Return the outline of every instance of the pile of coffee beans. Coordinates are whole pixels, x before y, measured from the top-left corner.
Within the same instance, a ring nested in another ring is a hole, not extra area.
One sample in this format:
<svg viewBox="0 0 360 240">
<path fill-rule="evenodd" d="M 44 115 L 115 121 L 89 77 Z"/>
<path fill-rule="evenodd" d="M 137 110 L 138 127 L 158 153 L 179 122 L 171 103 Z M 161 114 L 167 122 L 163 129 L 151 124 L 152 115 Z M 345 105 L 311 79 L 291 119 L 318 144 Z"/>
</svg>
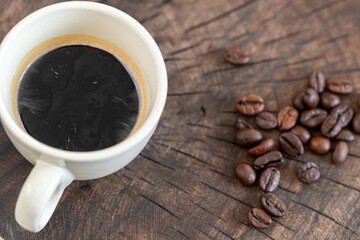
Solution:
<svg viewBox="0 0 360 240">
<path fill-rule="evenodd" d="M 286 204 L 278 197 L 272 193 L 278 186 L 281 175 L 279 169 L 284 161 L 283 155 L 296 158 L 304 154 L 304 144 L 309 143 L 309 148 L 313 153 L 321 155 L 328 153 L 332 144 L 335 144 L 331 158 L 333 164 L 341 164 L 346 161 L 349 150 L 347 142 L 353 141 L 355 137 L 354 133 L 360 133 L 360 112 L 353 114 L 353 110 L 347 104 L 342 104 L 340 95 L 347 95 L 353 91 L 352 81 L 342 77 L 331 78 L 327 79 L 322 72 L 314 71 L 309 77 L 309 85 L 306 89 L 295 94 L 292 105 L 283 106 L 278 112 L 276 117 L 272 112 L 264 111 L 265 107 L 264 99 L 259 95 L 251 93 L 240 97 L 236 102 L 236 106 L 240 114 L 247 116 L 256 116 L 256 126 L 260 129 L 266 130 L 278 128 L 281 132 L 278 138 L 279 151 L 274 149 L 275 140 L 271 138 L 263 139 L 262 133 L 240 116 L 235 123 L 236 130 L 235 141 L 240 147 L 247 148 L 249 156 L 256 157 L 252 165 L 244 162 L 238 163 L 235 168 L 235 175 L 243 186 L 252 186 L 258 178 L 259 187 L 264 193 L 260 200 L 264 210 L 257 208 L 249 209 L 248 218 L 251 224 L 258 228 L 268 228 L 272 222 L 271 217 L 283 217 L 287 210 Z M 320 176 L 319 168 L 315 163 L 307 161 L 296 170 L 297 178 L 304 183 L 311 183 L 317 181 Z M 249 60 L 247 53 L 243 50 L 228 49 L 224 56 L 227 62 L 238 65 L 246 64 Z M 320 133 L 312 137 L 311 132 L 316 133 L 316 127 Z M 351 123 L 352 131 L 345 128 Z M 360 96 L 357 97 L 358 104 L 360 107 Z"/>
</svg>

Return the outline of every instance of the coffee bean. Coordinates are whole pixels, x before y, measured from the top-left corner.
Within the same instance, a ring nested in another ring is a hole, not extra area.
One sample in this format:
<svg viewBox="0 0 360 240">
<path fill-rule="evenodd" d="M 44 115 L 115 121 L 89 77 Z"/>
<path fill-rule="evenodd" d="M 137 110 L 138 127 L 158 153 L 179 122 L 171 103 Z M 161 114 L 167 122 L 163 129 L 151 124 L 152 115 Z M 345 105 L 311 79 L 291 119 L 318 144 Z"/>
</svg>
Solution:
<svg viewBox="0 0 360 240">
<path fill-rule="evenodd" d="M 245 128 L 238 131 L 235 136 L 235 143 L 241 147 L 245 147 L 245 148 L 254 146 L 262 140 L 262 135 L 258 130 L 247 128 Z"/>
<path fill-rule="evenodd" d="M 325 89 L 326 85 L 326 80 L 324 74 L 321 72 L 315 71 L 313 72 L 312 72 L 309 78 L 309 83 L 310 87 L 314 88 L 318 93 L 322 93 Z"/>
<path fill-rule="evenodd" d="M 248 94 L 240 97 L 237 101 L 237 106 L 236 104 L 238 111 L 242 114 L 250 116 L 255 115 L 256 115 L 263 111 L 265 107 L 263 98 L 261 96 L 254 94 Z"/>
<path fill-rule="evenodd" d="M 311 136 L 310 131 L 302 126 L 298 125 L 297 125 L 291 129 L 290 132 L 294 134 L 300 139 L 303 144 L 307 143 L 310 140 Z"/>
<path fill-rule="evenodd" d="M 354 116 L 352 122 L 352 128 L 354 132 L 359 134 L 360 132 L 360 112 L 357 112 Z"/>
<path fill-rule="evenodd" d="M 360 93 L 358 93 L 357 96 L 357 104 L 359 108 L 360 106 Z"/>
<path fill-rule="evenodd" d="M 246 128 L 250 128 L 253 129 L 253 126 L 250 124 L 245 120 L 241 118 L 237 118 L 236 122 L 235 123 L 235 127 L 238 131 L 239 130 Z"/>
<path fill-rule="evenodd" d="M 311 138 L 310 142 L 309 147 L 311 151 L 317 154 L 321 154 L 321 155 L 325 154 L 329 151 L 331 146 L 331 142 L 330 142 L 329 138 L 328 138 L 321 136 L 315 136 Z"/>
<path fill-rule="evenodd" d="M 302 143 L 300 139 L 294 134 L 290 132 L 285 132 L 279 136 L 279 144 L 283 151 L 288 155 L 292 157 L 296 157 L 301 156 L 304 152 L 303 144 Z"/>
<path fill-rule="evenodd" d="M 340 94 L 347 94 L 351 93 L 353 89 L 353 85 L 351 81 L 343 77 L 335 77 L 337 78 L 332 78 L 327 80 L 327 88 L 332 92 Z"/>
<path fill-rule="evenodd" d="M 261 128 L 264 129 L 269 130 L 267 129 L 272 129 L 276 128 L 277 124 L 277 120 L 275 116 L 271 113 L 269 112 L 265 112 L 265 111 L 256 116 L 256 125 Z"/>
<path fill-rule="evenodd" d="M 323 135 L 329 138 L 330 138 L 334 137 L 338 135 L 342 129 L 344 127 L 351 121 L 353 114 L 353 112 L 351 108 L 350 108 L 346 105 L 338 105 L 337 107 L 333 108 L 329 115 L 326 118 L 323 122 L 321 127 L 321 131 Z"/>
<path fill-rule="evenodd" d="M 254 227 L 264 229 L 269 227 L 272 221 L 270 216 L 263 210 L 258 208 L 251 208 L 248 213 L 248 217 L 249 221 Z"/>
<path fill-rule="evenodd" d="M 337 95 L 333 93 L 325 91 L 325 92 L 322 93 L 320 99 L 321 99 L 321 103 L 322 107 L 328 110 L 329 110 L 339 105 L 341 101 L 340 97 Z"/>
<path fill-rule="evenodd" d="M 257 170 L 261 170 L 270 167 L 280 167 L 284 161 L 282 155 L 279 151 L 271 151 L 257 158 L 254 162 L 254 169 Z"/>
<path fill-rule="evenodd" d="M 355 139 L 355 136 L 353 132 L 349 130 L 345 129 L 342 129 L 339 134 L 335 137 L 335 139 L 345 141 L 351 142 L 352 141 Z"/>
<path fill-rule="evenodd" d="M 266 193 L 260 198 L 262 205 L 269 214 L 275 217 L 280 217 L 284 216 L 287 211 L 287 207 L 285 203 L 278 197 L 275 195 L 271 193 Z"/>
<path fill-rule="evenodd" d="M 320 99 L 318 92 L 314 89 L 312 88 L 308 88 L 305 90 L 305 94 L 303 98 L 303 103 L 309 108 L 314 108 L 318 106 Z"/>
<path fill-rule="evenodd" d="M 279 183 L 280 179 L 280 172 L 277 168 L 273 167 L 269 167 L 262 172 L 259 181 L 259 185 L 262 190 L 266 192 L 273 192 L 277 187 Z"/>
<path fill-rule="evenodd" d="M 294 108 L 290 106 L 284 106 L 279 110 L 277 120 L 279 129 L 283 131 L 284 130 L 288 130 L 290 129 L 296 124 L 298 116 L 298 111 Z"/>
<path fill-rule="evenodd" d="M 326 111 L 322 109 L 318 108 L 314 108 L 303 111 L 301 114 L 299 120 L 301 124 L 309 128 L 314 128 L 321 125 L 327 116 L 328 115 Z"/>
<path fill-rule="evenodd" d="M 304 183 L 311 183 L 319 179 L 320 176 L 320 172 L 317 165 L 315 163 L 311 162 L 309 162 L 302 164 L 297 170 L 297 175 L 298 179 Z"/>
<path fill-rule="evenodd" d="M 230 48 L 229 48 L 225 51 L 223 56 L 224 56 L 225 61 L 233 65 L 235 65 L 239 66 L 244 65 L 250 62 L 250 56 L 249 52 L 244 49 L 236 47 L 232 47 Z"/>
<path fill-rule="evenodd" d="M 332 156 L 332 162 L 337 165 L 342 164 L 346 159 L 349 151 L 347 143 L 343 141 L 339 141 L 335 146 Z"/>
<path fill-rule="evenodd" d="M 271 138 L 264 140 L 257 145 L 252 148 L 248 150 L 248 154 L 252 156 L 260 156 L 272 150 L 275 144 L 274 140 Z"/>
<path fill-rule="evenodd" d="M 252 167 L 252 166 L 247 163 L 243 162 L 241 162 L 237 164 L 234 170 L 236 176 L 242 185 L 246 186 L 250 186 L 254 184 L 256 180 L 256 175 L 255 171 Z"/>
<path fill-rule="evenodd" d="M 342 127 L 344 127 L 348 125 L 351 121 L 353 117 L 353 110 L 347 105 L 340 105 L 336 107 L 331 111 L 335 110 L 339 115 L 342 123 Z"/>
<path fill-rule="evenodd" d="M 305 95 L 305 92 L 303 91 L 296 93 L 293 100 L 293 104 L 296 109 L 301 110 L 305 109 L 305 106 L 303 102 L 303 99 Z"/>
</svg>

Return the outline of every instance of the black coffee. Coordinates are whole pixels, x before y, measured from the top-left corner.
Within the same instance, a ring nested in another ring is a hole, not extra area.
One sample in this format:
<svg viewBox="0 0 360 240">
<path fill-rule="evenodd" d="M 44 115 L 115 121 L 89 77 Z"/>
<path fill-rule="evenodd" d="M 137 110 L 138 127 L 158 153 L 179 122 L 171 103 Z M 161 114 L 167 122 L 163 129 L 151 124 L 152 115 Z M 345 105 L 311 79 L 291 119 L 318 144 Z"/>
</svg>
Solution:
<svg viewBox="0 0 360 240">
<path fill-rule="evenodd" d="M 111 54 L 101 49 L 82 45 L 72 45 L 58 48 L 47 53 L 33 61 L 24 73 L 19 86 L 17 102 L 19 114 L 23 124 L 28 133 L 38 140 L 48 145 L 61 149 L 73 151 L 92 151 L 109 147 L 125 139 L 133 129 L 138 117 L 140 102 L 136 86 L 132 77 L 119 60 Z"/>
</svg>

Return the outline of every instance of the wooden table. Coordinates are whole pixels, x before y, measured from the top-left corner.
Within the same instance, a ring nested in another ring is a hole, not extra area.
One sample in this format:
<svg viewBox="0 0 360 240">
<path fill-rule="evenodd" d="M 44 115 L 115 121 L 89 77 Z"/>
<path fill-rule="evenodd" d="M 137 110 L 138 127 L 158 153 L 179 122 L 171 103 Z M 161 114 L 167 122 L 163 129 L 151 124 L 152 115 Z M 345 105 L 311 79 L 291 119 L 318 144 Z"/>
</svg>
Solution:
<svg viewBox="0 0 360 240">
<path fill-rule="evenodd" d="M 7 240 L 16 239 L 211 239 L 360 239 L 360 137 L 350 144 L 350 156 L 342 166 L 331 165 L 331 152 L 321 157 L 309 152 L 308 145 L 304 156 L 294 159 L 287 159 L 281 170 L 280 187 L 274 192 L 288 204 L 288 213 L 283 217 L 274 220 L 270 228 L 263 230 L 252 228 L 247 219 L 247 212 L 252 207 L 260 207 L 260 197 L 262 193 L 258 186 L 246 187 L 241 186 L 233 173 L 234 166 L 240 161 L 252 163 L 253 159 L 241 148 L 234 144 L 234 121 L 238 115 L 234 101 L 241 95 L 252 92 L 259 94 L 266 100 L 266 110 L 276 113 L 280 107 L 291 104 L 293 94 L 307 86 L 307 77 L 313 69 L 323 70 L 327 77 L 343 76 L 352 80 L 355 86 L 355 92 L 342 100 L 356 108 L 356 93 L 360 88 L 360 1 L 356 0 L 236 0 L 134 0 L 130 1 L 105 0 L 101 1 L 127 12 L 145 26 L 158 43 L 166 62 L 169 80 L 169 87 L 167 103 L 157 130 L 148 145 L 138 157 L 123 169 L 107 177 L 93 181 L 73 182 L 66 190 L 52 218 L 44 230 L 36 234 L 27 232 L 16 223 L 14 217 L 15 203 L 21 187 L 32 167 L 15 149 L 1 127 L 0 137 L 0 235 Z M 0 0 L 0 35 L 1 39 L 21 19 L 33 11 L 57 1 L 53 0 L 30 1 L 20 0 Z M 234 67 L 224 62 L 222 56 L 224 49 L 231 46 L 239 46 L 251 51 L 251 63 L 243 67 Z M 301 162 L 311 160 L 318 164 L 322 175 L 317 183 L 306 185 L 297 180 L 294 173 Z M 264 136 L 278 138 L 279 130 L 265 131 Z M 254 118 L 246 118 L 253 124 Z"/>
</svg>

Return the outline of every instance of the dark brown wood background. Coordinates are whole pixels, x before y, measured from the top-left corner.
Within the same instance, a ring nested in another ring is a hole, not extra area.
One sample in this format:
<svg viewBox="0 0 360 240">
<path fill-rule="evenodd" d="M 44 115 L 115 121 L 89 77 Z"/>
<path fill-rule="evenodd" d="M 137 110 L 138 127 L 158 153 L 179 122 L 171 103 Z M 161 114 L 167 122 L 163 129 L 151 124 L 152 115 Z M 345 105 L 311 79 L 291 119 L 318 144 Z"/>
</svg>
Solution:
<svg viewBox="0 0 360 240">
<path fill-rule="evenodd" d="M 266 109 L 274 113 L 281 107 L 291 103 L 292 94 L 306 87 L 308 74 L 314 69 L 323 70 L 328 77 L 344 76 L 355 82 L 355 92 L 342 100 L 356 108 L 355 99 L 356 93 L 360 88 L 360 0 L 201 0 L 103 0 L 102 2 L 127 12 L 144 25 L 156 40 L 165 58 L 169 80 L 169 89 L 166 107 L 157 130 L 148 145 L 138 157 L 123 169 L 107 177 L 93 181 L 73 182 L 66 190 L 52 218 L 44 230 L 36 234 L 27 232 L 16 223 L 14 217 L 15 203 L 22 184 L 33 167 L 15 149 L 0 127 L 0 236 L 6 239 L 136 239 L 360 239 L 360 135 L 350 145 L 350 156 L 342 166 L 331 165 L 331 153 L 321 157 L 311 154 L 306 146 L 306 154 L 297 159 L 287 159 L 281 170 L 280 187 L 274 192 L 288 204 L 288 212 L 283 218 L 275 219 L 269 229 L 259 230 L 250 226 L 247 217 L 247 211 L 252 207 L 259 207 L 261 192 L 258 186 L 242 187 L 234 176 L 233 169 L 237 162 L 242 161 L 252 163 L 253 159 L 233 142 L 235 131 L 232 125 L 238 115 L 234 102 L 241 95 L 252 92 L 259 94 L 266 100 Z M 53 0 L 0 0 L 0 40 L 20 20 L 31 12 L 57 1 Z M 249 65 L 239 68 L 226 64 L 222 58 L 224 49 L 231 46 L 240 46 L 251 51 L 252 60 Z M 308 185 L 300 183 L 295 176 L 296 169 L 302 162 L 311 160 L 318 164 L 322 175 L 318 182 Z M 264 136 L 277 138 L 279 131 L 265 131 Z"/>
</svg>

